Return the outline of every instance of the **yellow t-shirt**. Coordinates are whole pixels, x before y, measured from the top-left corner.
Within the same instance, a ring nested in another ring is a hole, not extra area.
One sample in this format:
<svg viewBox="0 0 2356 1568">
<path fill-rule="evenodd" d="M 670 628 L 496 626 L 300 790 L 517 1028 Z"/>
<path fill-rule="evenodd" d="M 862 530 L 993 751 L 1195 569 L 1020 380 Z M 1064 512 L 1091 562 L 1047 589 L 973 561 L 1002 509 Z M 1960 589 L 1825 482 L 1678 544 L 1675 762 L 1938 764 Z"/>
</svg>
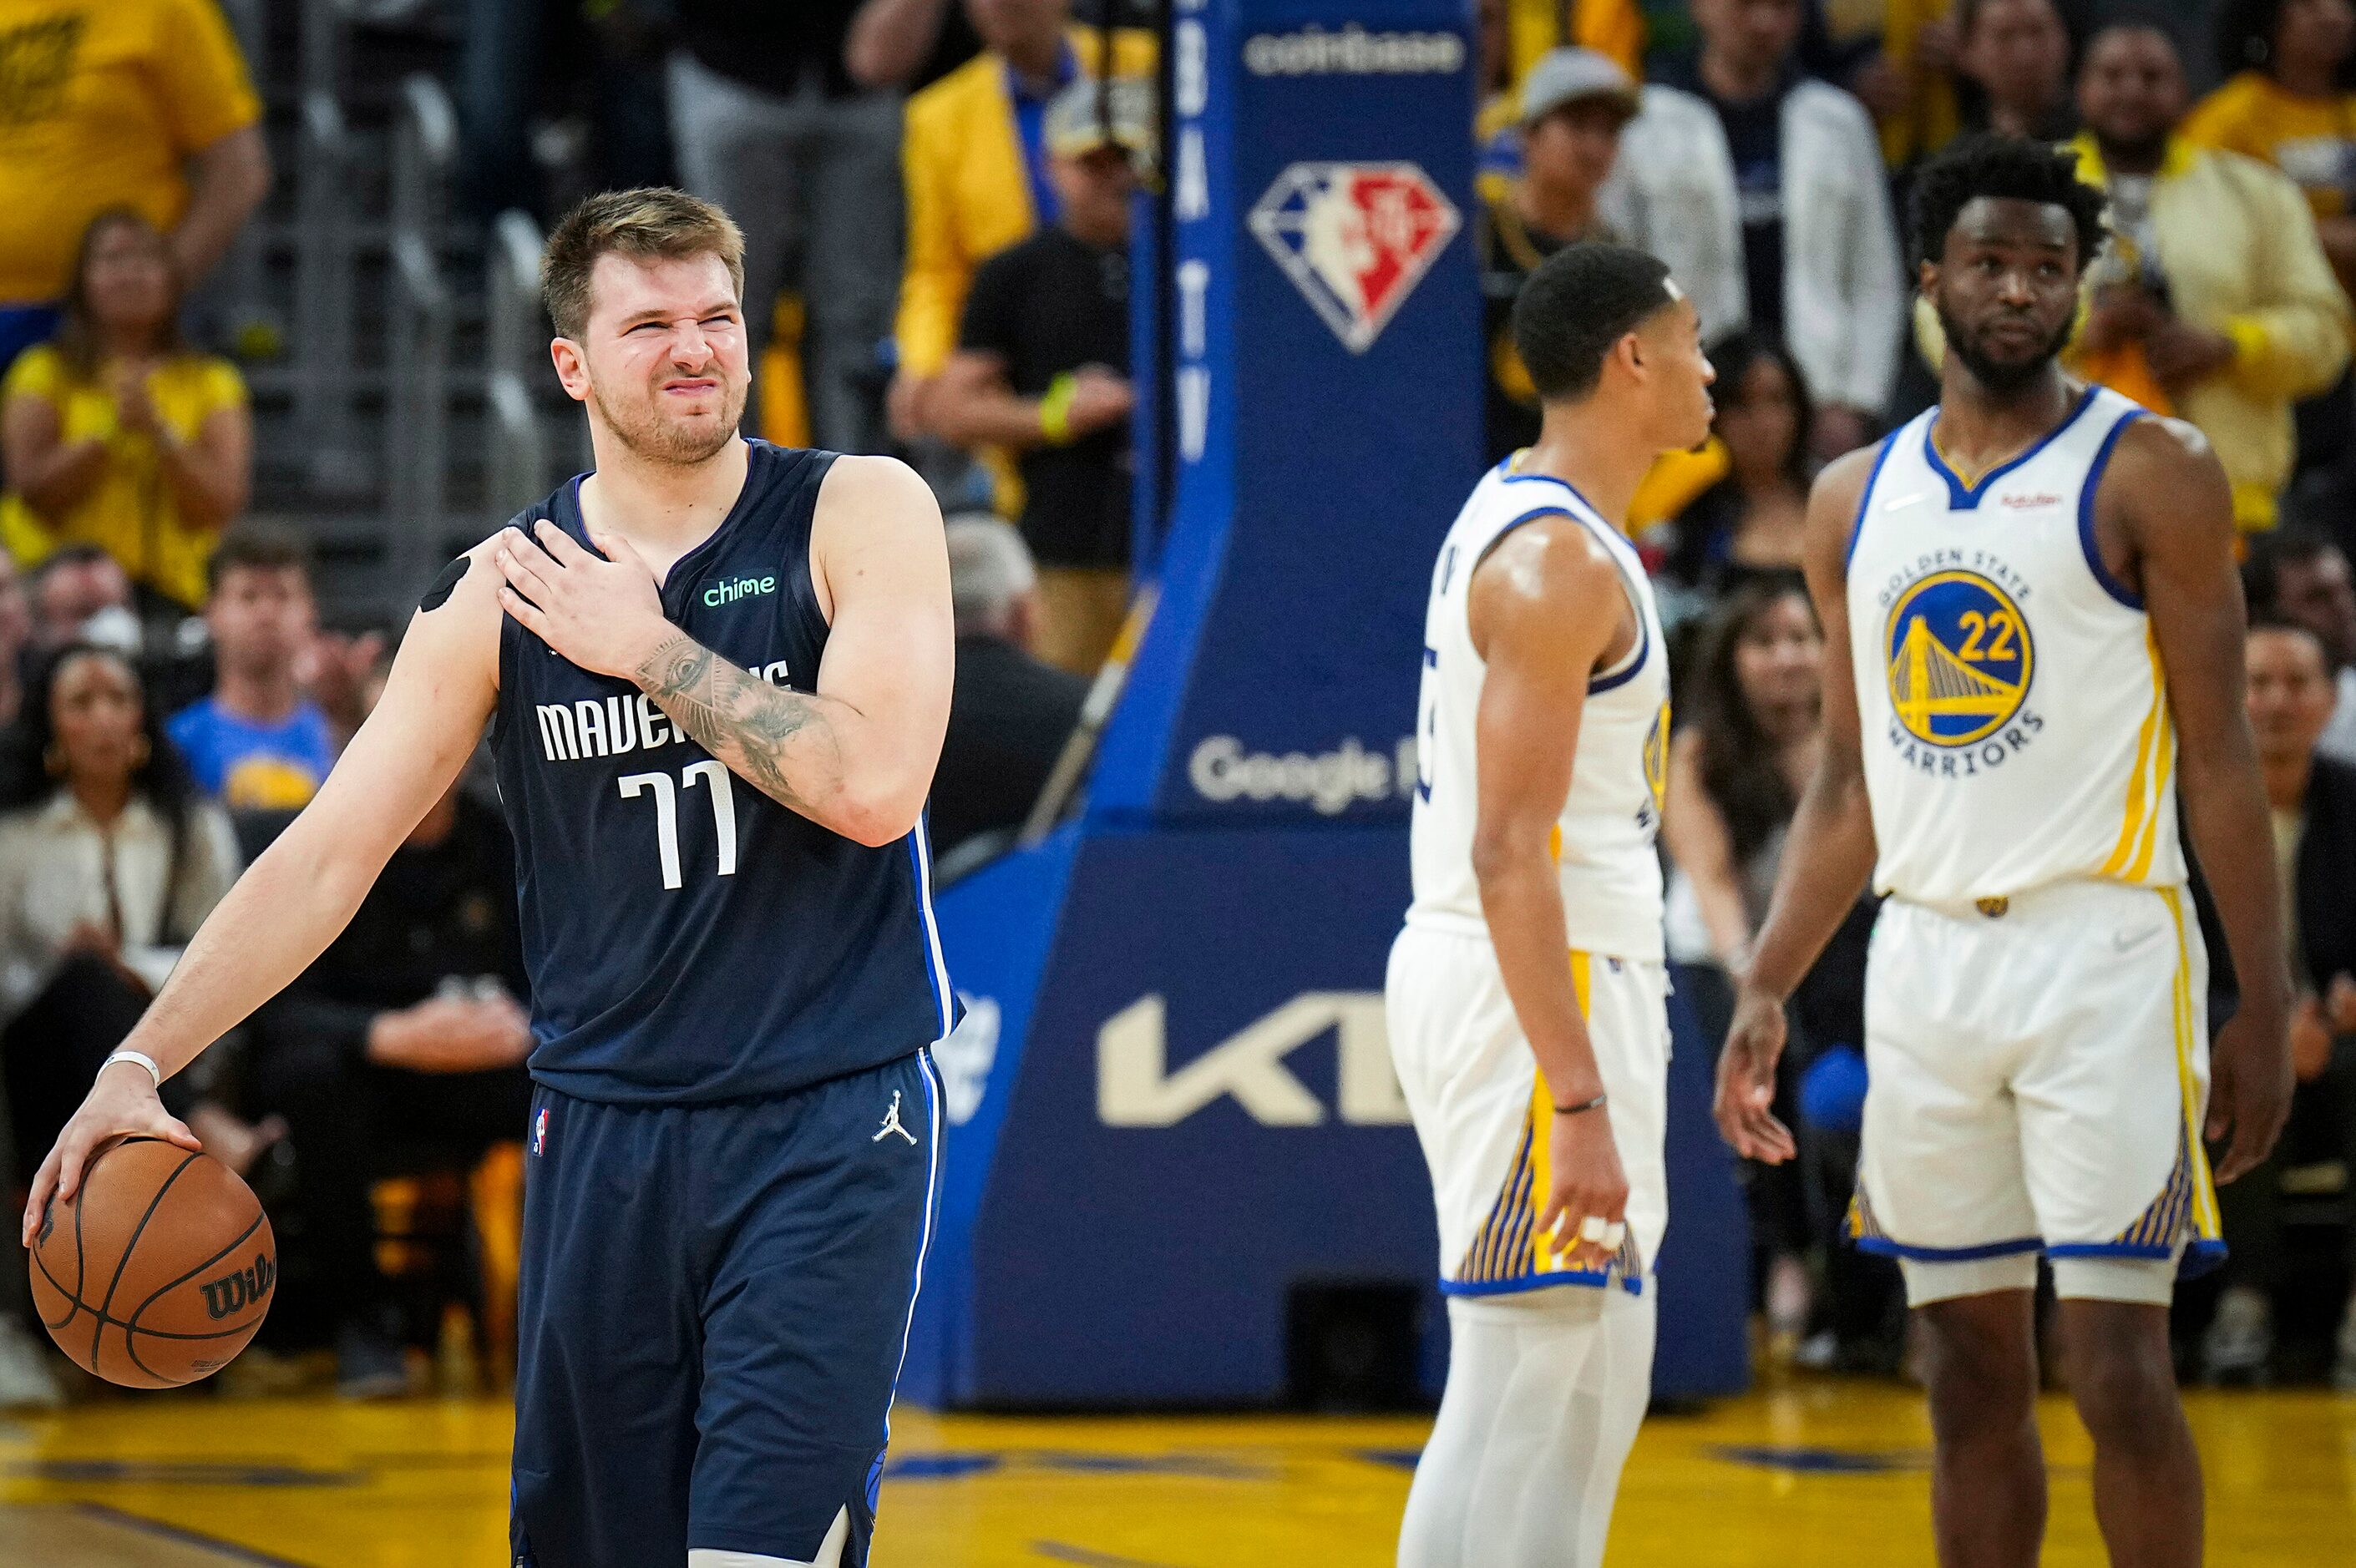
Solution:
<svg viewBox="0 0 2356 1568">
<path fill-rule="evenodd" d="M 13 491 L 0 496 L 0 538 L 20 566 L 30 568 L 63 544 L 88 542 L 104 547 L 133 579 L 195 609 L 206 597 L 206 567 L 219 531 L 184 525 L 149 437 L 120 430 L 104 367 L 92 380 L 75 378 L 53 346 L 43 345 L 25 352 L 0 383 L 0 406 L 20 397 L 46 400 L 59 411 L 63 439 L 70 443 L 94 437 L 106 441 L 111 453 L 105 475 L 78 507 L 56 524 L 41 518 Z M 246 388 L 235 367 L 222 358 L 185 354 L 162 364 L 148 379 L 148 392 L 164 424 L 183 443 L 192 441 L 213 414 L 246 406 Z"/>
<path fill-rule="evenodd" d="M 191 154 L 259 120 L 260 107 L 232 36 L 213 0 L 0 0 L 0 304 L 46 303 L 63 294 L 80 240 L 91 219 L 106 207 L 128 204 L 167 230 L 180 220 L 187 199 L 182 163 Z"/>
<path fill-rule="evenodd" d="M 1613 59 L 1639 80 L 1648 35 L 1640 0 L 1507 0 L 1507 41 L 1511 74 L 1515 89 L 1542 53 L 1566 44 L 1591 48 Z"/>
<path fill-rule="evenodd" d="M 2202 101 L 2180 128 L 2179 136 L 2191 143 L 2241 154 L 2275 165 L 2299 187 L 2319 219 L 2339 216 L 2350 210 L 2350 186 L 2356 181 L 2356 94 L 2318 100 L 2291 94 L 2261 71 L 2239 73 Z"/>
</svg>

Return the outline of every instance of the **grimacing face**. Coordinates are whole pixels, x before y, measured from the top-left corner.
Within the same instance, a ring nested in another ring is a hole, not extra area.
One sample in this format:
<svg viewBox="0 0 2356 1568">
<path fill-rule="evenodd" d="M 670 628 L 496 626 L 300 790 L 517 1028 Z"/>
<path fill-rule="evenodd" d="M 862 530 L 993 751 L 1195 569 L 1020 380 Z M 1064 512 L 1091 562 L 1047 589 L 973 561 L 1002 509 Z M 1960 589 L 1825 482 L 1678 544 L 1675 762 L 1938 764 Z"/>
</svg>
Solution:
<svg viewBox="0 0 2356 1568">
<path fill-rule="evenodd" d="M 554 352 L 559 374 L 571 395 L 589 404 L 594 416 L 630 451 L 649 461 L 691 465 L 719 453 L 740 426 L 750 387 L 749 352 L 741 304 L 727 267 L 717 254 L 643 260 L 610 251 L 599 257 L 591 273 L 588 316 L 580 341 L 558 338 Z"/>
</svg>

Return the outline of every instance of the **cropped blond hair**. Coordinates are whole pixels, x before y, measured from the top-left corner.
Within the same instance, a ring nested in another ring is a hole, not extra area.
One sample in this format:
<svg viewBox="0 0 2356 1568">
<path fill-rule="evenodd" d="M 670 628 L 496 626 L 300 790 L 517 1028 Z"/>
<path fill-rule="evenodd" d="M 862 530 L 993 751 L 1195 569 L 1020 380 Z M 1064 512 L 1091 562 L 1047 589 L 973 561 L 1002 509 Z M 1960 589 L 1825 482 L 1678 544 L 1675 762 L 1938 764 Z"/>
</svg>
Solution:
<svg viewBox="0 0 2356 1568">
<path fill-rule="evenodd" d="M 724 262 L 740 303 L 744 288 L 744 235 L 734 220 L 718 206 L 675 188 L 653 187 L 599 193 L 581 200 L 562 220 L 547 241 L 540 271 L 543 298 L 557 336 L 578 340 L 589 317 L 591 276 L 597 259 L 611 252 L 643 261 L 682 259 L 713 253 Z"/>
</svg>

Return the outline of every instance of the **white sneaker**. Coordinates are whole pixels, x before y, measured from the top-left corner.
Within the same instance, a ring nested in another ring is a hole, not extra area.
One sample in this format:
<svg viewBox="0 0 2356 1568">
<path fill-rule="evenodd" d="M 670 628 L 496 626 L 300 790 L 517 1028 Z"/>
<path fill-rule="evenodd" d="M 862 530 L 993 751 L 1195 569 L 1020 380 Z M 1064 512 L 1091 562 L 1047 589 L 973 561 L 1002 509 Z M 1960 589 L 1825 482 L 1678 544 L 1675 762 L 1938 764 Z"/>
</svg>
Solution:
<svg viewBox="0 0 2356 1568">
<path fill-rule="evenodd" d="M 25 1326 L 13 1316 L 0 1315 L 0 1409 L 56 1409 L 64 1403 L 63 1392 L 50 1368 L 45 1349 Z"/>
<path fill-rule="evenodd" d="M 2203 1335 L 2201 1348 L 2203 1380 L 2211 1383 L 2262 1383 L 2267 1380 L 2273 1343 L 2270 1304 L 2265 1294 L 2245 1285 L 2227 1288 L 2220 1298 L 2214 1317 Z"/>
</svg>

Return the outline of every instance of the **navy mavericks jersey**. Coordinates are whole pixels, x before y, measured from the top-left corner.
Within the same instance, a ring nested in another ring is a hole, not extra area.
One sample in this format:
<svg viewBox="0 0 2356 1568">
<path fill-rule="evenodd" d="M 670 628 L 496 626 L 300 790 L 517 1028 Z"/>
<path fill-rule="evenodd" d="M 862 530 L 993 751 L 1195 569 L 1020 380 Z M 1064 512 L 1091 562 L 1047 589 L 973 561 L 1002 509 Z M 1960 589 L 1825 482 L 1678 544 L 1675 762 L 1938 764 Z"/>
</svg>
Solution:
<svg viewBox="0 0 2356 1568">
<path fill-rule="evenodd" d="M 491 738 L 498 785 L 516 843 L 522 939 L 532 992 L 534 1079 L 570 1096 L 615 1104 L 686 1104 L 783 1093 L 907 1056 L 947 1033 L 953 1007 L 928 901 L 929 854 L 922 826 L 895 844 L 872 848 L 830 831 L 768 798 L 687 737 L 633 684 L 580 669 L 509 616 L 502 619 L 498 704 Z M 808 564 L 815 502 L 833 455 L 755 443 L 743 495 L 711 538 L 677 560 L 660 592 L 669 620 L 720 656 L 784 688 L 813 691 L 830 629 L 819 608 Z M 575 479 L 515 520 L 526 531 L 545 517 L 588 547 Z"/>
</svg>

